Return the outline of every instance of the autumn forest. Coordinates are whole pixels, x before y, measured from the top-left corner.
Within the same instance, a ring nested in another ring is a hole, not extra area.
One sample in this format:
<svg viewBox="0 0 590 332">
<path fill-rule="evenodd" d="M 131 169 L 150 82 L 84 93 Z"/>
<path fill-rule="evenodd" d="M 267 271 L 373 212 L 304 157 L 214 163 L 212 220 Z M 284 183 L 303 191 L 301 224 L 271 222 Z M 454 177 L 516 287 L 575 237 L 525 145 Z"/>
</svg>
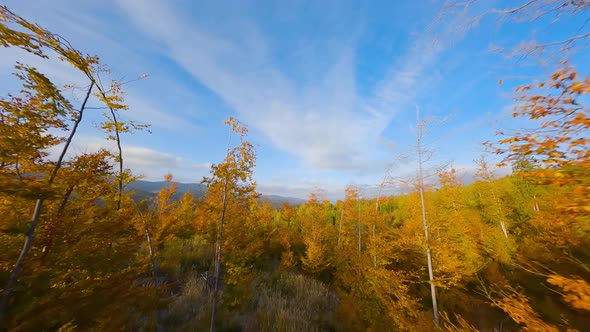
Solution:
<svg viewBox="0 0 590 332">
<path fill-rule="evenodd" d="M 590 113 L 587 107 L 590 79 L 577 71 L 575 64 L 563 61 L 541 81 L 535 80 L 514 90 L 514 118 L 527 123 L 521 131 L 502 132 L 483 144 L 488 152 L 474 161 L 473 182 L 466 184 L 451 164 L 433 166 L 427 162 L 433 153 L 424 142 L 438 120 L 418 115 L 412 153 L 416 161 L 415 176 L 408 178 L 384 177 L 379 194 L 368 198 L 352 185 L 345 190 L 344 199 L 329 200 L 320 189 L 311 193 L 305 203 L 278 205 L 260 198 L 255 180 L 257 149 L 249 140 L 248 126 L 236 117 L 226 119 L 228 148 L 202 181 L 206 192 L 200 197 L 180 191 L 172 173 L 165 176 L 166 186 L 152 197 L 140 198 L 127 186 L 141 177 L 126 165 L 125 137 L 149 129 L 149 124 L 123 120 L 122 113 L 135 111 L 125 103 L 125 80 L 106 80 L 113 75 L 98 56 L 87 54 L 67 41 L 67 31 L 50 31 L 3 6 L 0 10 L 0 42 L 4 48 L 20 49 L 41 59 L 55 58 L 83 75 L 85 86 L 59 86 L 34 66 L 18 62 L 3 79 L 19 81 L 20 92 L 1 91 L 0 109 L 0 331 L 492 331 L 588 331 L 590 327 Z M 70 151 L 86 113 L 99 109 L 104 119 L 96 128 L 115 148 L 74 154 Z M 559 11 L 589 11 L 588 1 L 547 1 Z M 392 193 L 385 188 L 402 185 L 405 189 Z M 498 175 L 498 168 L 509 170 L 508 175 Z M 580 35 L 561 44 L 589 37 Z M 81 98 L 69 98 L 73 89 Z"/>
</svg>

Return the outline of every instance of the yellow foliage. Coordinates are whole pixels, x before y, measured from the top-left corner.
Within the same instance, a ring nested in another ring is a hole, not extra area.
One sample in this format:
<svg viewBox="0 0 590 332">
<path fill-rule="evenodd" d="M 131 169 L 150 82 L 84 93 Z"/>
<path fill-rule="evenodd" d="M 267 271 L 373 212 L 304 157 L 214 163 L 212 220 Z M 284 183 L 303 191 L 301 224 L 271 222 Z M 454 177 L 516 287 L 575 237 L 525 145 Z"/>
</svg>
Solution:
<svg viewBox="0 0 590 332">
<path fill-rule="evenodd" d="M 547 280 L 547 282 L 560 288 L 564 291 L 563 297 L 564 301 L 568 303 L 574 307 L 574 308 L 587 310 L 590 311 L 590 285 L 585 280 L 579 279 L 576 280 L 563 277 L 559 275 L 551 275 Z"/>
<path fill-rule="evenodd" d="M 536 331 L 559 332 L 558 328 L 541 320 L 538 315 L 529 304 L 529 301 L 527 297 L 513 290 L 507 294 L 505 293 L 503 298 L 494 302 L 494 305 L 498 307 L 508 314 L 516 323 L 523 325 L 523 331 Z"/>
</svg>

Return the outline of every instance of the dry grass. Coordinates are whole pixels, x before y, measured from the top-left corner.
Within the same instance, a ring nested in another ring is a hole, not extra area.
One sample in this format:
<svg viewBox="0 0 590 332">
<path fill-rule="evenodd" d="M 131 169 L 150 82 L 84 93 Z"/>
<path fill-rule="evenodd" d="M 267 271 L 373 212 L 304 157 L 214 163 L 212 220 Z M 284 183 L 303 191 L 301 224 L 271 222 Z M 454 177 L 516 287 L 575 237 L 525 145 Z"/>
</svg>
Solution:
<svg viewBox="0 0 590 332">
<path fill-rule="evenodd" d="M 257 331 L 293 332 L 298 331 L 327 331 L 334 330 L 336 323 L 336 315 L 338 303 L 337 297 L 323 284 L 317 281 L 300 275 L 289 274 L 279 277 L 273 287 L 260 289 L 255 301 L 255 314 Z"/>
<path fill-rule="evenodd" d="M 164 319 L 167 330 L 178 331 L 197 331 L 208 327 L 210 310 L 210 296 L 208 288 L 205 281 L 193 275 L 189 277 L 183 285 L 180 293 L 173 297 L 164 315 Z"/>
</svg>

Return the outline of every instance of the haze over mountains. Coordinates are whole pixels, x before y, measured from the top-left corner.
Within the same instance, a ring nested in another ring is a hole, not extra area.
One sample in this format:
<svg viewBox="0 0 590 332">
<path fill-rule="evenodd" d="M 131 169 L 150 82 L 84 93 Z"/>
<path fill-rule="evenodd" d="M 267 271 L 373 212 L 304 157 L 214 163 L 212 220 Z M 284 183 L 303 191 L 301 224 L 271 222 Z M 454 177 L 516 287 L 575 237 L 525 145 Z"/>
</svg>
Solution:
<svg viewBox="0 0 590 332">
<path fill-rule="evenodd" d="M 163 188 L 168 184 L 164 181 L 152 181 L 138 180 L 127 184 L 127 190 L 131 191 L 135 191 L 134 197 L 139 200 L 150 198 L 155 196 Z M 178 185 L 177 193 L 173 197 L 173 199 L 179 199 L 182 195 L 188 191 L 196 198 L 201 198 L 204 194 L 206 190 L 206 186 L 199 183 L 177 183 Z M 293 197 L 288 197 L 277 195 L 263 195 L 259 198 L 262 200 L 266 200 L 271 202 L 276 206 L 280 205 L 284 202 L 291 204 L 301 204 L 305 202 L 304 199 Z"/>
</svg>

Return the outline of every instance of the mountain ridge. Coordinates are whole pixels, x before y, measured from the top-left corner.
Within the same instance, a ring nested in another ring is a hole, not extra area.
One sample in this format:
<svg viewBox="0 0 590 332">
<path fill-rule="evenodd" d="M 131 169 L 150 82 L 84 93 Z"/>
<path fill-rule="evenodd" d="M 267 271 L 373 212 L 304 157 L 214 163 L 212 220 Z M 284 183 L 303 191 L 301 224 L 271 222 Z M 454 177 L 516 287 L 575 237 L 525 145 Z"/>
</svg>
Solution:
<svg viewBox="0 0 590 332">
<path fill-rule="evenodd" d="M 128 184 L 126 188 L 129 191 L 135 191 L 135 197 L 140 200 L 155 196 L 159 191 L 167 185 L 167 181 L 155 181 L 137 180 Z M 201 198 L 205 193 L 207 188 L 205 185 L 198 183 L 187 183 L 175 182 L 178 186 L 177 193 L 173 195 L 173 199 L 177 200 L 185 193 L 188 191 L 196 198 Z M 300 198 L 270 194 L 268 195 L 262 193 L 259 200 L 266 201 L 270 201 L 273 205 L 278 206 L 285 202 L 294 205 L 303 204 L 306 200 Z"/>
</svg>

